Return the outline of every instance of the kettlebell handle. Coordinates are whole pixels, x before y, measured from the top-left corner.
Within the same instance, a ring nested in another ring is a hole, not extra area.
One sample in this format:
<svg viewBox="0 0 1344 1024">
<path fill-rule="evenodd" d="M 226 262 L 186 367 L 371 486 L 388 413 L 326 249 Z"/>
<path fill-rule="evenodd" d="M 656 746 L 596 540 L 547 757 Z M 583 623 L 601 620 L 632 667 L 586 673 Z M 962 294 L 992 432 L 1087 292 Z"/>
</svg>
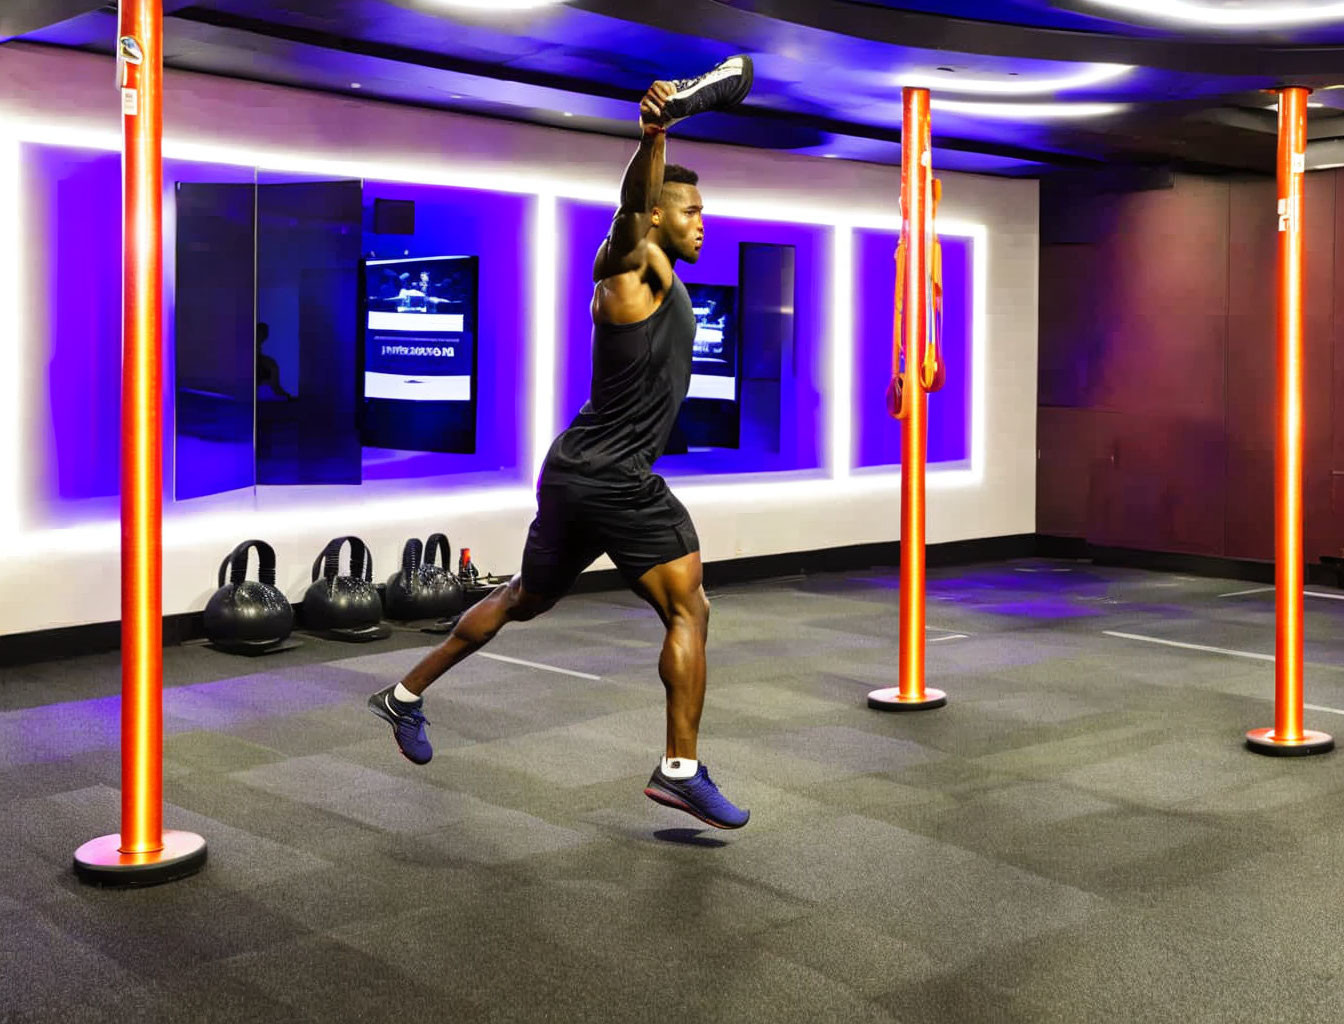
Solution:
<svg viewBox="0 0 1344 1024">
<path fill-rule="evenodd" d="M 426 542 L 425 553 L 425 564 L 432 565 L 436 564 L 447 572 L 452 574 L 451 555 L 451 547 L 448 539 L 444 533 L 435 533 L 430 536 Z"/>
<path fill-rule="evenodd" d="M 249 553 L 253 548 L 257 549 L 259 566 L 259 581 L 273 587 L 276 580 L 276 555 L 271 545 L 261 540 L 253 539 L 239 544 L 221 564 L 218 575 L 218 587 L 224 586 L 226 569 L 228 569 L 230 582 L 235 585 L 245 582 Z"/>
<path fill-rule="evenodd" d="M 314 583 L 321 577 L 331 581 L 338 577 L 339 571 L 340 554 L 346 542 L 350 543 L 350 555 L 351 577 L 369 582 L 372 580 L 373 560 L 364 543 L 360 538 L 352 535 L 332 539 L 317 557 L 313 565 L 311 578 Z"/>
<path fill-rule="evenodd" d="M 418 538 L 411 538 L 406 541 L 403 549 L 402 570 L 403 580 L 410 581 L 418 572 L 422 563 L 423 544 Z"/>
</svg>

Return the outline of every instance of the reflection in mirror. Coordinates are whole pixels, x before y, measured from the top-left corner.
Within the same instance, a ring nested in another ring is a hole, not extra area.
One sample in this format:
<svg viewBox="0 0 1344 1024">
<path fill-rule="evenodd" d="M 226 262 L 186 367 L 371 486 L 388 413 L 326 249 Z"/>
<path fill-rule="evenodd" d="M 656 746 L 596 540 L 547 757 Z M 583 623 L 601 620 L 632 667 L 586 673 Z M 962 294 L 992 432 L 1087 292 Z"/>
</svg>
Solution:
<svg viewBox="0 0 1344 1024">
<path fill-rule="evenodd" d="M 257 186 L 256 310 L 254 328 L 256 360 L 256 471 L 259 484 L 357 484 L 361 482 L 361 449 L 356 423 L 356 359 L 362 187 L 359 181 L 272 181 L 262 175 Z"/>
</svg>

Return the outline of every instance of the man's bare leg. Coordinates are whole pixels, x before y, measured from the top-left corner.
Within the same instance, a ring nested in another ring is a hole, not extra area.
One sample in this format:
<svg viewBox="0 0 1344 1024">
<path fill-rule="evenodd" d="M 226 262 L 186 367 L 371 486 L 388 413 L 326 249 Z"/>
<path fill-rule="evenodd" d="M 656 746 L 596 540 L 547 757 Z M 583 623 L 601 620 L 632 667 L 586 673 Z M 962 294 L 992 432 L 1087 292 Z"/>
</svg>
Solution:
<svg viewBox="0 0 1344 1024">
<path fill-rule="evenodd" d="M 372 694 L 368 700 L 369 710 L 392 725 L 395 739 L 403 755 L 416 764 L 425 764 L 432 758 L 432 748 L 425 730 L 426 723 L 421 695 L 428 686 L 461 661 L 488 643 L 507 622 L 527 621 L 548 610 L 556 603 L 556 598 L 533 595 L 524 590 L 520 577 L 516 576 L 463 614 L 449 637 L 420 661 L 401 682 Z"/>
<path fill-rule="evenodd" d="M 702 585 L 702 566 L 699 553 L 695 552 L 652 569 L 638 580 L 636 592 L 652 605 L 662 619 L 666 632 L 659 662 L 659 671 L 666 693 L 666 757 L 696 760 L 698 732 L 703 706 L 706 681 L 706 646 L 710 607 Z"/>
<path fill-rule="evenodd" d="M 667 630 L 658 666 L 666 694 L 666 753 L 645 789 L 645 794 L 657 802 L 682 810 L 717 828 L 738 828 L 747 823 L 750 812 L 736 807 L 721 794 L 698 759 L 697 743 L 706 685 L 706 645 L 710 606 L 702 585 L 702 565 L 698 551 L 652 569 L 640 578 L 634 589 L 656 609 Z"/>
<path fill-rule="evenodd" d="M 553 607 L 557 599 L 539 597 L 524 590 L 520 576 L 515 576 L 509 583 L 499 586 L 488 596 L 468 609 L 461 617 L 448 638 L 423 658 L 401 681 L 401 685 L 418 697 L 432 683 L 461 661 L 488 643 L 507 623 L 529 621 Z"/>
</svg>

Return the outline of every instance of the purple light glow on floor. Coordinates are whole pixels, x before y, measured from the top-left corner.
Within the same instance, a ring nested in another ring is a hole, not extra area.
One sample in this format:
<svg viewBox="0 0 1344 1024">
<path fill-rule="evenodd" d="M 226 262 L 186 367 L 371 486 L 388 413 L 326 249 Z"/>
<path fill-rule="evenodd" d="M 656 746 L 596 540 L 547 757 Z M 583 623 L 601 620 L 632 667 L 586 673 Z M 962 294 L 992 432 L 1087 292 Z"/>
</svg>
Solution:
<svg viewBox="0 0 1344 1024">
<path fill-rule="evenodd" d="M 164 735 L 172 735 L 199 730 L 227 730 L 268 719 L 351 702 L 351 693 L 324 687 L 279 674 L 263 674 L 165 689 L 163 695 Z M 79 755 L 119 748 L 121 697 L 113 696 L 54 704 L 0 713 L 0 767 L 68 760 Z M 327 668 L 332 679 L 349 678 L 362 688 L 366 678 L 361 674 Z"/>
</svg>

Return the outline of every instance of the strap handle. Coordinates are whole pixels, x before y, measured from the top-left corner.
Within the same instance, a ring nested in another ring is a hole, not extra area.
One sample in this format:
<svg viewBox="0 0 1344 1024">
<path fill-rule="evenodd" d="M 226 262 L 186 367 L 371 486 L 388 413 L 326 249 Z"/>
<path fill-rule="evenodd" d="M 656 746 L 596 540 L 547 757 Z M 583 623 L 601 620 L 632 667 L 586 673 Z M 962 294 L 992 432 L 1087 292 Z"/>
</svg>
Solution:
<svg viewBox="0 0 1344 1024">
<path fill-rule="evenodd" d="M 372 581 L 373 560 L 364 542 L 358 537 L 352 535 L 332 539 L 314 561 L 311 580 L 315 582 L 321 577 L 331 581 L 339 576 L 340 554 L 346 542 L 350 543 L 350 556 L 351 578 Z"/>
<path fill-rule="evenodd" d="M 411 538 L 406 541 L 403 549 L 402 566 L 402 580 L 407 583 L 415 577 L 422 563 L 423 544 L 418 538 Z"/>
<path fill-rule="evenodd" d="M 259 579 L 261 583 L 274 587 L 276 580 L 276 557 L 273 547 L 264 541 L 255 539 L 242 542 L 222 561 L 218 574 L 218 586 L 224 586 L 226 569 L 228 569 L 230 582 L 235 585 L 245 582 L 249 552 L 254 548 L 258 551 Z"/>
<path fill-rule="evenodd" d="M 438 565 L 447 573 L 452 574 L 451 555 L 451 547 L 448 539 L 444 533 L 435 533 L 430 536 L 426 542 L 425 559 L 425 565 Z"/>
<path fill-rule="evenodd" d="M 912 340 L 907 353 L 903 314 L 908 266 L 908 243 L 904 235 L 899 239 L 896 255 L 897 273 L 892 377 L 887 392 L 888 411 L 892 418 L 902 421 L 909 418 L 915 398 L 922 393 L 930 393 L 941 389 L 945 382 L 946 369 L 942 352 L 944 303 L 943 256 L 941 243 L 936 233 L 935 221 L 942 196 L 942 182 L 932 176 L 931 168 L 926 171 L 930 203 L 930 210 L 926 238 L 927 279 L 924 283 L 928 314 L 927 334 L 921 354 L 914 351 L 918 343 Z"/>
</svg>

